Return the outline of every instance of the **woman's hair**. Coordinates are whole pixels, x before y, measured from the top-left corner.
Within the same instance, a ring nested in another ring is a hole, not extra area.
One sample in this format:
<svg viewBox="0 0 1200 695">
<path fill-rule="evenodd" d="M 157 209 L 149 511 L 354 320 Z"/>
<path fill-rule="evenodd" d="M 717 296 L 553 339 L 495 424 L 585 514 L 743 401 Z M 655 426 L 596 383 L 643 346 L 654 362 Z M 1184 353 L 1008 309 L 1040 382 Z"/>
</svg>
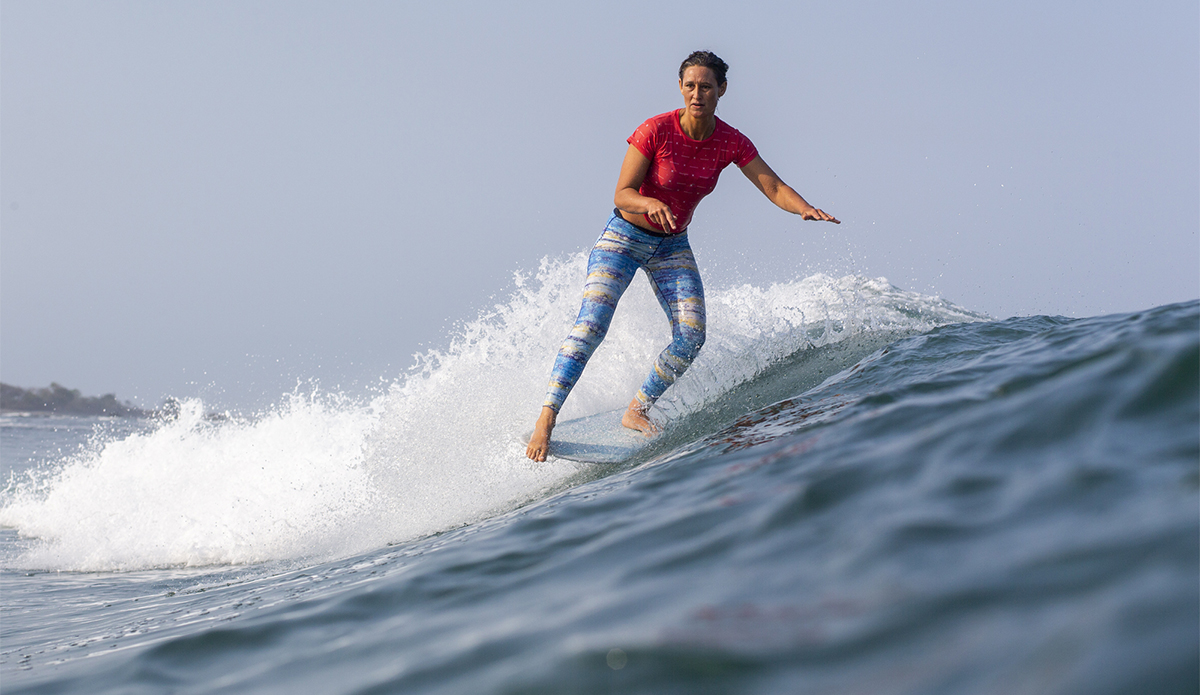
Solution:
<svg viewBox="0 0 1200 695">
<path fill-rule="evenodd" d="M 726 73 L 729 67 L 723 60 L 713 53 L 709 51 L 695 51 L 686 58 L 681 65 L 679 71 L 679 79 L 682 80 L 684 72 L 688 67 L 696 66 L 708 68 L 713 71 L 717 79 L 718 85 L 726 83 Z"/>
</svg>

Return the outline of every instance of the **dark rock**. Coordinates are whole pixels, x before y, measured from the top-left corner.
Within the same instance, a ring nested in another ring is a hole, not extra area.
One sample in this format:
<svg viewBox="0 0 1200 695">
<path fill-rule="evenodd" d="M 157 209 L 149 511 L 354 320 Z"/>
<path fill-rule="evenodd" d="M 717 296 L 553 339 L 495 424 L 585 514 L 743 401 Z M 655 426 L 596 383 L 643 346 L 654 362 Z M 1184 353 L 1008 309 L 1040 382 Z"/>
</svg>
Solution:
<svg viewBox="0 0 1200 695">
<path fill-rule="evenodd" d="M 84 397 L 78 390 L 68 389 L 56 383 L 52 383 L 48 388 L 28 389 L 0 383 L 0 412 L 49 412 L 80 415 L 101 415 L 131 417 L 146 417 L 153 414 L 127 403 L 119 402 L 113 394 L 108 394 L 98 397 Z"/>
</svg>

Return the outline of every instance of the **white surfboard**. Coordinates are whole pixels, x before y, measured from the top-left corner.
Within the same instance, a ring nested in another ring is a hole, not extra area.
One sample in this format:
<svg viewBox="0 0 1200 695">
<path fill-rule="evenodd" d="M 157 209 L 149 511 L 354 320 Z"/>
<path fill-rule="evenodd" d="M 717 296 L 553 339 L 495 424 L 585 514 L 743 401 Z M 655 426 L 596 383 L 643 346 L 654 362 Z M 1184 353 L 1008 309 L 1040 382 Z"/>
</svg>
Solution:
<svg viewBox="0 0 1200 695">
<path fill-rule="evenodd" d="M 552 433 L 548 452 L 551 456 L 581 462 L 607 464 L 620 463 L 629 459 L 653 442 L 658 436 L 647 436 L 638 431 L 624 427 L 621 422 L 625 409 L 620 409 L 558 423 Z"/>
</svg>

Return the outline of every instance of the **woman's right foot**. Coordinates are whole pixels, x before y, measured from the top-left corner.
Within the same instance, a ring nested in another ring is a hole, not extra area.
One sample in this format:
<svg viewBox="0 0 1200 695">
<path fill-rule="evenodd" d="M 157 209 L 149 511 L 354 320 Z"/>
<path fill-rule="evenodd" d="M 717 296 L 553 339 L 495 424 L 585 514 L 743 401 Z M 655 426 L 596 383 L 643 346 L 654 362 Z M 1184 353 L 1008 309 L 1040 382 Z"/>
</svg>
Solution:
<svg viewBox="0 0 1200 695">
<path fill-rule="evenodd" d="M 546 460 L 551 433 L 555 425 L 557 413 L 552 408 L 544 406 L 535 426 L 527 446 L 527 457 L 532 460 L 542 462 Z"/>
</svg>

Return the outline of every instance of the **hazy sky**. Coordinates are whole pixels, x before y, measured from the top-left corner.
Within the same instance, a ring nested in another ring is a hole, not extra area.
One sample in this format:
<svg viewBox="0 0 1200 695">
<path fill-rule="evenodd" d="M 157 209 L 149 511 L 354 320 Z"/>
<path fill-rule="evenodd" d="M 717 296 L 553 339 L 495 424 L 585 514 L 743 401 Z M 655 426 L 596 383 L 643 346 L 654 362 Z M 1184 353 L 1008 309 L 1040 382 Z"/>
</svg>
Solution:
<svg viewBox="0 0 1200 695">
<path fill-rule="evenodd" d="M 766 161 L 814 204 L 843 219 L 841 227 L 803 222 L 774 208 L 733 168 L 697 212 L 691 238 L 709 283 L 768 283 L 819 272 L 871 275 L 1002 318 L 1022 314 L 1091 315 L 1135 310 L 1200 297 L 1200 11 L 1195 0 L 1154 2 L 668 3 L 295 2 L 62 2 L 6 0 L 0 5 L 0 379 L 22 386 L 64 385 L 154 405 L 165 395 L 204 394 L 218 402 L 259 402 L 309 376 L 331 387 L 394 379 L 418 350 L 444 344 L 447 330 L 507 295 L 514 270 L 534 270 L 540 257 L 579 251 L 593 242 L 609 212 L 626 138 L 643 119 L 681 105 L 675 70 L 690 50 L 710 48 L 730 63 L 729 88 L 717 114 L 753 139 Z"/>
</svg>

